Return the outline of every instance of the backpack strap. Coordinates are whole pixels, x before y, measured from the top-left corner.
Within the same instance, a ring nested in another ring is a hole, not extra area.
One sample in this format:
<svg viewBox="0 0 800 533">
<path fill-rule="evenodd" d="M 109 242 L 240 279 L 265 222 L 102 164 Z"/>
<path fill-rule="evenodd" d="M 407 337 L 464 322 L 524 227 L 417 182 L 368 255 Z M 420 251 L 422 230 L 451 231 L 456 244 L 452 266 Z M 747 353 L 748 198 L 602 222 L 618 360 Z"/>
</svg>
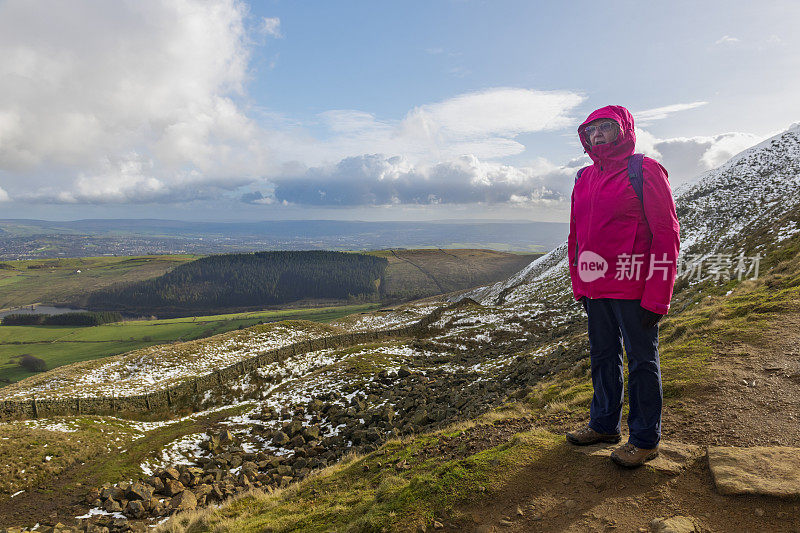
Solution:
<svg viewBox="0 0 800 533">
<path fill-rule="evenodd" d="M 630 182 L 636 194 L 643 204 L 643 164 L 644 154 L 634 154 L 628 158 L 628 173 Z"/>
<path fill-rule="evenodd" d="M 588 168 L 589 167 L 584 167 L 580 169 L 577 172 L 575 179 L 575 182 L 576 184 L 578 180 L 581 176 L 582 172 Z"/>
<path fill-rule="evenodd" d="M 628 158 L 628 174 L 631 185 L 640 201 L 643 203 L 643 166 L 644 154 L 637 153 Z M 581 176 L 582 172 L 590 167 L 583 167 L 576 172 L 575 184 Z"/>
</svg>

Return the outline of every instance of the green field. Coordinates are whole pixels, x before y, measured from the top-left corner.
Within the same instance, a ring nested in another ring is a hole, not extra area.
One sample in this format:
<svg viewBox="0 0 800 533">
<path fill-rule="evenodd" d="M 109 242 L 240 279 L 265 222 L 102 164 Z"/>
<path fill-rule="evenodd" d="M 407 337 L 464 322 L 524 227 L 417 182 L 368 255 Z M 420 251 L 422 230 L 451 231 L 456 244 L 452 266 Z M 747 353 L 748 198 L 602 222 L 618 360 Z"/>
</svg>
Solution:
<svg viewBox="0 0 800 533">
<path fill-rule="evenodd" d="M 29 354 L 44 360 L 48 369 L 80 361 L 101 358 L 157 344 L 198 339 L 265 321 L 299 319 L 326 322 L 351 314 L 377 309 L 382 304 L 332 305 L 340 302 L 304 302 L 318 307 L 311 307 L 159 320 L 136 320 L 94 327 L 47 326 L 0 326 L 0 386 L 33 375 L 18 365 L 19 357 Z M 75 300 L 76 296 L 117 283 L 135 282 L 160 276 L 176 266 L 201 257 L 189 255 L 152 255 L 154 256 L 74 258 L 9 261 L 0 262 L 0 309 L 42 303 L 58 306 Z M 505 253 L 488 250 L 397 249 L 367 252 L 389 260 L 381 291 L 385 303 L 416 299 L 493 282 L 514 274 L 534 259 L 534 255 Z"/>
<path fill-rule="evenodd" d="M 7 261 L 0 262 L 0 309 L 42 303 L 57 305 L 74 300 L 77 295 L 109 286 L 115 283 L 134 282 L 152 278 L 163 274 L 174 267 L 201 257 L 192 255 L 154 255 L 152 256 L 73 258 Z"/>
<path fill-rule="evenodd" d="M 23 379 L 33 374 L 19 366 L 17 359 L 26 353 L 45 360 L 48 369 L 76 362 L 104 357 L 158 344 L 197 339 L 264 322 L 292 319 L 328 322 L 350 314 L 369 311 L 379 308 L 377 304 L 356 305 L 254 312 L 159 320 L 146 320 L 128 321 L 91 327 L 49 326 L 0 326 L 0 386 Z"/>
</svg>

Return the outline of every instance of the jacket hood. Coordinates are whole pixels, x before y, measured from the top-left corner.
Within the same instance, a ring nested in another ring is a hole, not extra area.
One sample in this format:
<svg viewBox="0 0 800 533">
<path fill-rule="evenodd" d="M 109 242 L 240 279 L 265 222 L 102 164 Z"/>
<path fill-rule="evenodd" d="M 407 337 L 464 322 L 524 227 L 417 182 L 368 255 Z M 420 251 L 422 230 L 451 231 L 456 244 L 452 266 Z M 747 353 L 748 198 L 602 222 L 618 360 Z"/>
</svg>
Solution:
<svg viewBox="0 0 800 533">
<path fill-rule="evenodd" d="M 634 153 L 635 145 L 634 119 L 630 112 L 624 107 L 620 106 L 610 105 L 598 109 L 592 112 L 578 128 L 579 137 L 585 151 L 594 162 L 603 166 L 611 164 L 626 164 L 626 159 Z M 620 127 L 620 132 L 616 140 L 611 143 L 591 147 L 584 131 L 586 126 L 591 122 L 601 118 L 614 120 Z"/>
</svg>

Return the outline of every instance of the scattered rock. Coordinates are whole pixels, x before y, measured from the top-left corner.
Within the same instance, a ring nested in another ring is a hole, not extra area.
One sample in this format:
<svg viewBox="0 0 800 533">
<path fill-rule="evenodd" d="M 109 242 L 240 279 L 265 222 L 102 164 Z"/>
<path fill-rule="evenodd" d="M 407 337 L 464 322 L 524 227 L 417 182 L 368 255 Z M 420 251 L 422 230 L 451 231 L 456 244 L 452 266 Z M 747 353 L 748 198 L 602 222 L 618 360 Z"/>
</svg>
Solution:
<svg viewBox="0 0 800 533">
<path fill-rule="evenodd" d="M 152 476 L 147 479 L 148 486 L 149 485 L 152 487 L 154 492 L 158 493 L 162 492 L 164 488 L 164 484 L 161 478 L 157 476 Z"/>
<path fill-rule="evenodd" d="M 110 513 L 117 512 L 122 512 L 122 507 L 120 503 L 112 498 L 108 498 L 105 502 L 103 507 L 105 511 Z"/>
<path fill-rule="evenodd" d="M 288 443 L 289 443 L 290 439 L 288 435 L 282 431 L 277 431 L 273 437 L 272 442 L 275 446 L 282 447 Z"/>
<path fill-rule="evenodd" d="M 146 517 L 147 512 L 144 505 L 141 500 L 130 500 L 125 509 L 124 514 L 130 518 L 139 519 Z"/>
<path fill-rule="evenodd" d="M 219 441 L 221 445 L 228 445 L 234 443 L 236 440 L 233 434 L 229 430 L 225 429 L 220 432 L 218 436 Z"/>
</svg>

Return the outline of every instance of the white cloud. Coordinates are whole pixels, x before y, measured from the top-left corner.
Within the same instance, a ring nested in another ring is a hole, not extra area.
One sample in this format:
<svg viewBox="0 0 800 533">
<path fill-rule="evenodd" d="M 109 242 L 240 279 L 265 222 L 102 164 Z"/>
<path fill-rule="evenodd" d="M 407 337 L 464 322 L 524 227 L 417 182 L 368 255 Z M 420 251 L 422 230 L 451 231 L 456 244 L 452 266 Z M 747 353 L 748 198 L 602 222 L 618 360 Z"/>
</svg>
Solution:
<svg viewBox="0 0 800 533">
<path fill-rule="evenodd" d="M 98 4 L 89 0 L 47 4 L 47 16 L 41 16 L 42 4 L 11 0 L 0 4 L 0 178 L 6 197 L 32 202 L 96 203 L 177 202 L 190 199 L 211 198 L 269 176 L 281 176 L 288 164 L 300 168 L 327 168 L 347 158 L 372 153 L 399 155 L 420 175 L 487 173 L 496 185 L 512 175 L 511 167 L 490 171 L 484 162 L 523 152 L 526 147 L 515 138 L 520 134 L 561 128 L 574 122 L 569 114 L 585 97 L 568 91 L 540 91 L 517 88 L 493 88 L 415 107 L 400 119 L 381 118 L 360 110 L 331 110 L 318 116 L 324 135 L 312 136 L 308 125 L 252 120 L 245 105 L 251 48 L 257 41 L 247 35 L 247 6 L 238 0 L 166 0 L 154 3 L 131 0 Z M 282 35 L 279 18 L 263 18 L 255 31 L 274 37 Z M 460 157 L 466 155 L 481 163 L 468 172 Z M 251 200 L 269 204 L 269 196 Z M 527 197 L 524 191 L 515 190 L 515 197 Z"/>
<path fill-rule="evenodd" d="M 697 177 L 704 172 L 720 165 L 738 153 L 762 141 L 765 137 L 743 132 L 731 132 L 710 136 L 679 137 L 664 139 L 657 138 L 645 130 L 636 129 L 637 142 L 636 150 L 656 159 L 668 170 L 673 187 Z"/>
<path fill-rule="evenodd" d="M 346 158 L 334 165 L 309 169 L 301 175 L 272 178 L 275 201 L 295 204 L 329 206 L 368 206 L 410 204 L 436 205 L 443 204 L 499 204 L 503 203 L 545 205 L 561 204 L 570 193 L 576 168 L 559 167 L 541 158 L 529 167 L 518 167 L 483 161 L 472 155 L 465 155 L 449 161 L 432 164 L 414 164 L 405 157 L 373 154 Z M 263 197 L 259 193 L 248 195 L 247 201 L 260 201 Z"/>
<path fill-rule="evenodd" d="M 281 176 L 287 165 L 313 169 L 372 152 L 400 155 L 412 165 L 427 168 L 466 155 L 484 161 L 521 153 L 526 147 L 515 138 L 522 133 L 559 129 L 575 121 L 568 115 L 585 97 L 568 91 L 540 91 L 516 88 L 493 88 L 415 107 L 400 119 L 384 119 L 360 110 L 332 110 L 318 115 L 323 135 L 313 136 L 309 126 L 263 114 L 260 124 L 251 119 L 243 103 L 253 40 L 246 35 L 246 6 L 236 0 L 140 2 L 132 0 L 103 4 L 102 10 L 93 2 L 51 3 L 48 17 L 40 17 L 41 6 L 18 0 L 0 4 L 0 178 L 10 197 L 30 202 L 95 203 L 178 202 L 185 199 L 211 198 L 269 176 Z M 278 36 L 280 20 L 265 18 L 259 30 Z"/>
<path fill-rule="evenodd" d="M 271 36 L 275 38 L 282 38 L 283 36 L 280 29 L 280 19 L 276 17 L 272 18 L 268 17 L 264 17 L 262 21 L 260 27 L 260 31 L 265 35 Z"/>
<path fill-rule="evenodd" d="M 479 92 L 464 94 L 439 103 L 421 106 L 411 111 L 405 119 L 405 124 L 420 124 L 431 125 L 447 134 L 466 137 L 473 136 L 496 135 L 511 137 L 524 132 L 552 130 L 571 125 L 573 121 L 566 113 L 585 100 L 582 96 L 570 92 L 548 91 L 538 91 L 515 88 L 496 88 Z"/>
<path fill-rule="evenodd" d="M 527 151 L 519 136 L 574 127 L 578 120 L 571 114 L 586 98 L 571 91 L 542 91 L 520 88 L 491 88 L 413 107 L 401 117 L 385 118 L 362 110 L 338 109 L 319 114 L 317 124 L 302 124 L 290 118 L 261 112 L 258 124 L 244 103 L 253 42 L 246 32 L 247 7 L 237 0 L 165 0 L 155 3 L 126 0 L 102 3 L 83 1 L 48 3 L 46 17 L 41 16 L 42 5 L 20 0 L 0 2 L 0 199 L 81 204 L 171 202 L 214 198 L 248 185 L 242 200 L 254 204 L 371 205 L 421 205 L 471 203 L 548 206 L 561 205 L 571 189 L 577 160 L 562 166 L 541 159 L 521 168 L 501 163 L 503 158 Z M 640 129 L 638 133 L 640 149 L 663 160 L 675 183 L 716 165 L 760 139 L 745 133 L 661 140 Z M 649 109 L 635 114 L 640 126 L 706 104 L 700 101 Z M 279 18 L 265 18 L 252 31 L 275 37 L 282 36 Z"/>
<path fill-rule="evenodd" d="M 345 157 L 374 153 L 400 154 L 415 163 L 433 163 L 454 159 L 467 153 L 482 159 L 496 159 L 525 152 L 526 147 L 515 139 L 519 134 L 555 130 L 573 124 L 576 120 L 568 114 L 585 99 L 582 95 L 565 91 L 541 91 L 513 88 L 494 88 L 478 92 L 463 94 L 440 102 L 418 106 L 411 110 L 399 121 L 379 119 L 371 114 L 355 110 L 336 110 L 320 114 L 321 121 L 333 135 L 325 141 L 303 143 L 304 154 L 297 157 L 310 166 L 333 163 Z"/>
<path fill-rule="evenodd" d="M 728 35 L 724 35 L 713 44 L 718 45 L 727 45 L 734 44 L 740 42 L 740 39 Z"/>
<path fill-rule="evenodd" d="M 210 180 L 223 187 L 237 187 L 239 180 L 229 180 L 229 176 L 256 175 L 263 153 L 263 147 L 252 144 L 258 130 L 237 101 L 247 78 L 249 52 L 244 25 L 246 6 L 236 0 L 140 2 L 133 0 L 98 4 L 90 1 L 36 3 L 13 0 L 0 4 L 0 158 L 0 175 L 13 196 L 71 201 L 126 201 L 132 197 L 154 198 Z"/>
<path fill-rule="evenodd" d="M 767 38 L 766 43 L 768 45 L 779 45 L 783 44 L 783 40 L 777 35 L 773 34 Z"/>
<path fill-rule="evenodd" d="M 637 125 L 647 125 L 653 122 L 653 121 L 665 119 L 674 113 L 698 108 L 707 104 L 709 102 L 703 101 L 699 101 L 695 102 L 676 104 L 640 111 L 633 114 Z"/>
</svg>

